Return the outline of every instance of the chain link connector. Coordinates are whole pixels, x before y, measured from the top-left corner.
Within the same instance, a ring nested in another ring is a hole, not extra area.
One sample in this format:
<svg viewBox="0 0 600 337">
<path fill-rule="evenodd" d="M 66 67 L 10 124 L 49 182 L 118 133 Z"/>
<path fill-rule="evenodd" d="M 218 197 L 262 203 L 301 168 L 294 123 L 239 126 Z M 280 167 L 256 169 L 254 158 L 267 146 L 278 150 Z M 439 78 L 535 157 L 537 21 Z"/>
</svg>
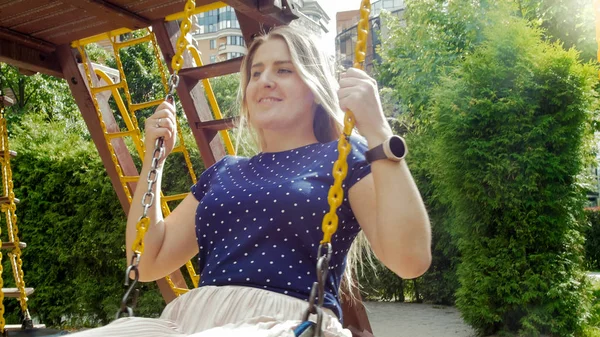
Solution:
<svg viewBox="0 0 600 337">
<path fill-rule="evenodd" d="M 323 314 L 322 307 L 324 302 L 325 290 L 324 290 L 328 272 L 329 270 L 329 264 L 332 254 L 332 246 L 329 242 L 320 245 L 318 249 L 317 264 L 317 282 L 314 281 L 308 303 L 308 307 L 305 312 L 303 317 L 303 321 L 308 321 L 311 315 L 317 315 L 317 319 L 313 337 L 322 337 L 322 322 Z"/>
<path fill-rule="evenodd" d="M 136 305 L 139 294 L 139 289 L 135 289 L 137 284 L 139 280 L 139 271 L 138 266 L 139 260 L 139 256 L 136 257 L 137 253 L 132 256 L 132 261 L 129 267 L 126 269 L 124 285 L 129 287 L 125 293 L 122 299 L 120 308 L 115 317 L 118 319 L 125 313 L 130 317 L 134 317 L 133 309 Z M 134 275 L 133 281 L 130 285 L 130 275 L 133 271 Z M 133 292 L 132 302 L 131 300 L 131 306 L 128 306 L 127 303 L 132 295 Z"/>
<path fill-rule="evenodd" d="M 180 79 L 177 73 L 172 73 L 169 78 L 168 81 L 168 87 L 169 85 L 167 96 L 166 94 L 165 100 L 170 101 L 168 102 L 173 103 L 174 99 L 174 95 L 179 84 Z"/>
</svg>

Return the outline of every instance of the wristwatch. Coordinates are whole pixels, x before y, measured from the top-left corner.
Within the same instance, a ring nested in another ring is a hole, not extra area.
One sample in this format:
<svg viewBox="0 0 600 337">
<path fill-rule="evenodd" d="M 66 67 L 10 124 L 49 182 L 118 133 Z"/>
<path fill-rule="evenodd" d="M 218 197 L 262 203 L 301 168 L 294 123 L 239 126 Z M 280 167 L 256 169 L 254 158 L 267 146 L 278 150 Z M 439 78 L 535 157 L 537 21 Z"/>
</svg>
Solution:
<svg viewBox="0 0 600 337">
<path fill-rule="evenodd" d="M 381 144 L 369 150 L 365 153 L 366 159 L 369 164 L 377 160 L 384 159 L 395 161 L 401 161 L 406 155 L 408 151 L 406 144 L 403 138 L 397 135 L 393 135 Z"/>
</svg>

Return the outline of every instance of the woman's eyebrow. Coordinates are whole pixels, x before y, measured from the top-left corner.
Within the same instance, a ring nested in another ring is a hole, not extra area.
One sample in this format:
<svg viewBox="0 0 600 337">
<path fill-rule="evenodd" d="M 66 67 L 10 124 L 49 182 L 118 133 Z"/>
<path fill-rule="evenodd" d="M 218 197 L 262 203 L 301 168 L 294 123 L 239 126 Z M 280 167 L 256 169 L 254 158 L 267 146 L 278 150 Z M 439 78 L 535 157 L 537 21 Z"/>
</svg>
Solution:
<svg viewBox="0 0 600 337">
<path fill-rule="evenodd" d="M 275 65 L 288 64 L 292 64 L 292 62 L 288 60 L 283 60 L 279 61 L 275 61 L 274 63 Z M 261 62 L 259 62 L 255 64 L 250 68 L 255 68 L 264 66 L 265 65 Z"/>
</svg>

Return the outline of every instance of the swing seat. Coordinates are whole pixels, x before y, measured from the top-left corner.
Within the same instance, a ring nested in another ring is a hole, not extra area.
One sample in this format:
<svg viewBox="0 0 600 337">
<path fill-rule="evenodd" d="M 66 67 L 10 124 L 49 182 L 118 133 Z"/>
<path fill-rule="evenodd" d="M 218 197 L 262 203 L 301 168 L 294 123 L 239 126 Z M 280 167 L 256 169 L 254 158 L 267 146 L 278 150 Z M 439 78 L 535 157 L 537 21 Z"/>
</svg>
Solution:
<svg viewBox="0 0 600 337">
<path fill-rule="evenodd" d="M 294 329 L 294 335 L 297 337 L 312 337 L 314 334 L 314 329 L 316 325 L 314 322 L 308 321 L 303 321 L 299 326 Z"/>
<path fill-rule="evenodd" d="M 20 325 L 7 325 L 6 330 L 4 336 L 13 337 L 54 337 L 61 336 L 69 334 L 68 332 L 53 329 L 45 328 L 44 325 L 37 325 L 41 328 L 26 329 L 22 329 Z"/>
</svg>

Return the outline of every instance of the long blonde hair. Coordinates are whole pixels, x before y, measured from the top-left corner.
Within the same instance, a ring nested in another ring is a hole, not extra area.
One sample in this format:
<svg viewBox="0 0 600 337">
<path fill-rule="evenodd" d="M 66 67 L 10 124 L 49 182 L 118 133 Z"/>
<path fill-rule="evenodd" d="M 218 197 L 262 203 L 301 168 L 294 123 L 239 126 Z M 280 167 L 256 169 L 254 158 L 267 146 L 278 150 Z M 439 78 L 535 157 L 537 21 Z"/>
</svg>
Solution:
<svg viewBox="0 0 600 337">
<path fill-rule="evenodd" d="M 288 47 L 292 62 L 300 77 L 313 93 L 317 106 L 313 123 L 313 128 L 315 136 L 319 142 L 324 143 L 336 140 L 342 135 L 344 112 L 340 109 L 337 93 L 339 85 L 335 77 L 333 64 L 328 56 L 318 48 L 315 42 L 316 38 L 289 26 L 279 26 L 261 35 L 256 37 L 248 49 L 247 54 L 243 59 L 240 71 L 241 77 L 238 93 L 238 101 L 240 105 L 240 116 L 236 139 L 239 147 L 242 138 L 242 134 L 248 131 L 252 134 L 254 143 L 262 149 L 263 141 L 260 134 L 254 130 L 249 122 L 249 114 L 246 99 L 246 88 L 250 80 L 250 72 L 254 55 L 259 47 L 264 43 L 272 39 L 282 39 Z M 355 240 L 348 254 L 344 289 L 350 294 L 354 293 L 349 290 L 358 285 L 354 275 L 362 256 L 362 252 L 366 250 L 370 252 L 370 247 L 362 231 Z"/>
</svg>

